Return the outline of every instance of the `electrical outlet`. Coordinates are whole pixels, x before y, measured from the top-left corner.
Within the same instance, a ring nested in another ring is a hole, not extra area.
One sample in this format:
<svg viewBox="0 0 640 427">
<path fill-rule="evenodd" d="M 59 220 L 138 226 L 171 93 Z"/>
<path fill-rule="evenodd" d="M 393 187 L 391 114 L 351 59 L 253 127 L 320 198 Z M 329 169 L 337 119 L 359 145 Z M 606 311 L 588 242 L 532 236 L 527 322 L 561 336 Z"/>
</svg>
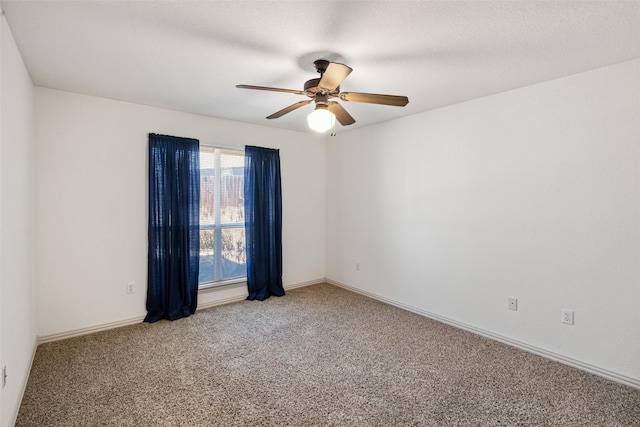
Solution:
<svg viewBox="0 0 640 427">
<path fill-rule="evenodd" d="M 513 311 L 517 311 L 517 304 L 518 300 L 515 298 L 509 298 L 508 301 L 508 309 Z"/>
<path fill-rule="evenodd" d="M 561 321 L 565 324 L 572 325 L 574 324 L 574 313 L 572 310 L 562 309 L 561 313 L 562 315 Z"/>
<path fill-rule="evenodd" d="M 6 384 L 7 378 L 7 370 L 6 366 L 3 366 L 2 371 L 2 388 L 3 390 Z"/>
<path fill-rule="evenodd" d="M 130 283 L 126 283 L 126 293 L 129 294 L 133 294 L 135 289 L 134 288 L 134 283 L 128 282 Z"/>
</svg>

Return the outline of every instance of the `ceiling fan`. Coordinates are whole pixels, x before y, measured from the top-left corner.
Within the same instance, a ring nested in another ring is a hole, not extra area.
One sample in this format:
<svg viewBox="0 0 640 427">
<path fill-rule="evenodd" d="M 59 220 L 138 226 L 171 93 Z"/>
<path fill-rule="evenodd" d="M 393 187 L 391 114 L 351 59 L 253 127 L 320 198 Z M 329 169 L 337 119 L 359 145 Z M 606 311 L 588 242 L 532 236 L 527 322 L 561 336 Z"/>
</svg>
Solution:
<svg viewBox="0 0 640 427">
<path fill-rule="evenodd" d="M 309 126 L 320 133 L 333 128 L 336 119 L 341 125 L 346 126 L 355 123 L 355 119 L 337 102 L 330 99 L 337 98 L 343 101 L 378 104 L 404 107 L 409 101 L 406 96 L 401 96 L 351 92 L 340 92 L 340 85 L 353 70 L 349 67 L 343 64 L 322 59 L 314 61 L 315 68 L 321 77 L 308 80 L 304 85 L 304 90 L 294 90 L 260 86 L 244 85 L 236 85 L 237 88 L 280 92 L 304 95 L 310 98 L 293 104 L 266 117 L 268 119 L 275 119 L 315 101 L 315 109 L 308 117 Z"/>
</svg>

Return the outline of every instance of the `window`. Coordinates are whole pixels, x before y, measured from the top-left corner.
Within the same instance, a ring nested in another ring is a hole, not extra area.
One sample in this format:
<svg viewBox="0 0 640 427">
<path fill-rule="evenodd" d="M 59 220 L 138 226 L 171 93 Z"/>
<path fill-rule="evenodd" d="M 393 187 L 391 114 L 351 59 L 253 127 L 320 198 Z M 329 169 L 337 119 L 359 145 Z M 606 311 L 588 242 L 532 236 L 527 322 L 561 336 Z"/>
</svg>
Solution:
<svg viewBox="0 0 640 427">
<path fill-rule="evenodd" d="M 200 262 L 199 283 L 200 287 L 239 278 L 246 277 L 246 249 L 244 221 L 244 152 L 237 150 L 200 146 L 200 185 L 201 191 L 200 214 Z"/>
</svg>

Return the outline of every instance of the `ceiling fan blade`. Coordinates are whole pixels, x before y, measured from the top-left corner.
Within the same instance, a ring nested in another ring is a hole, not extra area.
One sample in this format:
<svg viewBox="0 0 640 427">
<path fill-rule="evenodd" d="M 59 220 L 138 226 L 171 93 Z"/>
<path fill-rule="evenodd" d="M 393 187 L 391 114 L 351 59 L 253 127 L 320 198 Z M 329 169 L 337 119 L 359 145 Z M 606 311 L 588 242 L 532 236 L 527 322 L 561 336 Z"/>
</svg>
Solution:
<svg viewBox="0 0 640 427">
<path fill-rule="evenodd" d="M 329 63 L 318 85 L 321 87 L 331 91 L 337 88 L 346 78 L 352 71 L 352 69 L 344 64 L 336 63 Z"/>
<path fill-rule="evenodd" d="M 355 102 L 368 103 L 403 107 L 408 104 L 409 100 L 406 96 L 385 95 L 381 94 L 374 94 L 350 92 L 343 92 L 339 94 L 339 98 L 344 101 Z"/>
<path fill-rule="evenodd" d="M 302 91 L 296 90 L 277 88 L 269 87 L 258 86 L 246 85 L 236 85 L 237 88 L 248 89 L 259 90 L 270 91 L 279 92 L 290 93 L 295 94 L 306 95 L 306 93 Z"/>
<path fill-rule="evenodd" d="M 271 116 L 265 117 L 268 119 L 273 119 L 278 118 L 288 113 L 304 106 L 312 102 L 314 100 L 311 99 L 298 102 L 287 107 L 277 112 L 270 115 Z"/>
<path fill-rule="evenodd" d="M 330 112 L 334 114 L 337 120 L 344 126 L 350 125 L 355 123 L 355 119 L 337 102 L 334 101 L 329 103 L 328 108 Z"/>
</svg>

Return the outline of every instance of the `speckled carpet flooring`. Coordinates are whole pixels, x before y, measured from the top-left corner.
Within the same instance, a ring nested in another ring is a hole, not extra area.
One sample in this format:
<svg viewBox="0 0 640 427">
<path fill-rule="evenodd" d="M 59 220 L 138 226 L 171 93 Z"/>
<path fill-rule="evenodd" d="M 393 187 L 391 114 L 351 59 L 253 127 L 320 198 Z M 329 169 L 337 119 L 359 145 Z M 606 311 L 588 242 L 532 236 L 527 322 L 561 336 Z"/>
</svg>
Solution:
<svg viewBox="0 0 640 427">
<path fill-rule="evenodd" d="M 454 426 L 640 426 L 640 392 L 566 366 L 384 304 L 326 283 L 288 291 L 286 297 L 257 302 L 240 302 L 201 311 L 186 319 L 130 326 L 39 346 L 16 426 Z"/>
</svg>

